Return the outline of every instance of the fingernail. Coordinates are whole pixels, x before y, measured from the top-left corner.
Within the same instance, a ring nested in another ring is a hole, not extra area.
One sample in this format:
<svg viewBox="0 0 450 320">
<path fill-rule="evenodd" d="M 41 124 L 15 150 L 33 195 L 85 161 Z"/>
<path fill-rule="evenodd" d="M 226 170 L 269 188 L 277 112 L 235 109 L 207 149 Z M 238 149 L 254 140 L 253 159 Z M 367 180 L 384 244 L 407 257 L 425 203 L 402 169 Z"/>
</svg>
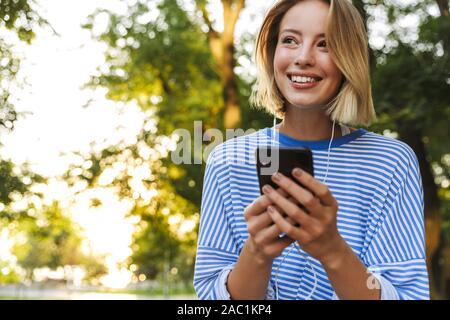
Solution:
<svg viewBox="0 0 450 320">
<path fill-rule="evenodd" d="M 300 168 L 295 168 L 293 171 L 293 175 L 297 177 L 300 177 L 302 174 L 302 170 L 298 169 Z"/>
<path fill-rule="evenodd" d="M 273 190 L 271 186 L 267 185 L 266 184 L 263 188 L 263 192 L 265 193 L 269 193 Z"/>
<path fill-rule="evenodd" d="M 282 177 L 282 175 L 278 172 L 272 175 L 272 176 L 275 181 L 280 181 Z"/>
<path fill-rule="evenodd" d="M 269 213 L 274 213 L 275 210 L 274 209 L 272 206 L 268 206 L 267 210 L 268 210 Z"/>
</svg>

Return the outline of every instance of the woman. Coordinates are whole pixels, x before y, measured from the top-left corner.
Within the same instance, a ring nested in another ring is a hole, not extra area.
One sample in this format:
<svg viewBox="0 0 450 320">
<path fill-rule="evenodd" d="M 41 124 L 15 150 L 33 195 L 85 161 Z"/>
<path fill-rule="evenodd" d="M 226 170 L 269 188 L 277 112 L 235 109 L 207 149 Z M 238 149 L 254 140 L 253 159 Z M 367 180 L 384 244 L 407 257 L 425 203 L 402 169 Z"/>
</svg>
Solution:
<svg viewBox="0 0 450 320">
<path fill-rule="evenodd" d="M 208 159 L 205 175 L 194 282 L 198 297 L 204 299 L 429 299 L 429 292 L 424 245 L 423 192 L 417 157 L 405 143 L 361 129 L 349 129 L 346 125 L 367 125 L 376 119 L 372 101 L 368 66 L 367 37 L 360 14 L 348 0 L 281 0 L 269 11 L 263 23 L 256 45 L 256 61 L 259 72 L 257 89 L 252 100 L 283 120 L 279 125 L 228 141 L 215 148 Z M 310 148 L 313 153 L 315 177 L 299 170 L 292 172 L 298 181 L 276 174 L 271 178 L 280 188 L 264 187 L 264 194 L 260 196 L 254 156 L 256 146 L 272 144 L 283 146 Z"/>
</svg>

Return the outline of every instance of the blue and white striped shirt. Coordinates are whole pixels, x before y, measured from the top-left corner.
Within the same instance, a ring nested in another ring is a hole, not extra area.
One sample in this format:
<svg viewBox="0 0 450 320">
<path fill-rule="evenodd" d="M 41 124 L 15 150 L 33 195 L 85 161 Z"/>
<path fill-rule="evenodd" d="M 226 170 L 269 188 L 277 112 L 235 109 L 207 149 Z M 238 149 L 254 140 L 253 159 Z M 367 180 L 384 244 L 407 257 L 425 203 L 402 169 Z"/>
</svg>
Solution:
<svg viewBox="0 0 450 320">
<path fill-rule="evenodd" d="M 327 184 L 338 203 L 337 226 L 340 233 L 366 267 L 381 282 L 381 299 L 429 299 L 429 285 L 425 257 L 423 188 L 417 159 L 411 148 L 403 142 L 360 129 L 333 140 L 330 151 Z M 272 128 L 265 128 L 254 133 L 229 140 L 215 147 L 208 158 L 204 179 L 199 236 L 194 277 L 194 286 L 200 299 L 230 299 L 226 284 L 227 277 L 237 261 L 248 235 L 247 226 L 243 213 L 246 207 L 261 195 L 256 171 L 255 152 L 257 146 L 274 144 L 284 146 L 308 147 L 313 151 L 314 173 L 318 181 L 323 181 L 326 171 L 329 140 L 317 141 L 301 141 L 276 132 L 276 143 L 272 141 Z M 274 260 L 266 297 L 273 300 L 276 282 L 279 299 L 303 299 L 312 292 L 311 299 L 338 299 L 321 264 L 310 256 L 311 266 L 298 250 L 292 250 L 279 266 L 290 248 L 286 248 L 282 254 Z M 313 293 L 315 275 L 317 276 L 317 284 Z"/>
</svg>

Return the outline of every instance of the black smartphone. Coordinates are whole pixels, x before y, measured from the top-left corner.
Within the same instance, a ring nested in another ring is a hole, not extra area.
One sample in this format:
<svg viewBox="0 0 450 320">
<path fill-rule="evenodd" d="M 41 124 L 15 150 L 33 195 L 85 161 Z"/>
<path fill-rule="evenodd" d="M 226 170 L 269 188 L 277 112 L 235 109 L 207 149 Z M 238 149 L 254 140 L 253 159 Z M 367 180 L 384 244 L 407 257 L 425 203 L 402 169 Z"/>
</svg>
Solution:
<svg viewBox="0 0 450 320">
<path fill-rule="evenodd" d="M 301 185 L 292 174 L 292 170 L 297 167 L 305 171 L 314 176 L 312 151 L 310 149 L 301 147 L 295 147 L 262 146 L 256 148 L 256 164 L 261 194 L 263 194 L 262 187 L 267 184 L 271 185 L 275 189 L 280 187 L 272 181 L 271 177 L 275 172 L 279 172 L 295 181 Z"/>
</svg>

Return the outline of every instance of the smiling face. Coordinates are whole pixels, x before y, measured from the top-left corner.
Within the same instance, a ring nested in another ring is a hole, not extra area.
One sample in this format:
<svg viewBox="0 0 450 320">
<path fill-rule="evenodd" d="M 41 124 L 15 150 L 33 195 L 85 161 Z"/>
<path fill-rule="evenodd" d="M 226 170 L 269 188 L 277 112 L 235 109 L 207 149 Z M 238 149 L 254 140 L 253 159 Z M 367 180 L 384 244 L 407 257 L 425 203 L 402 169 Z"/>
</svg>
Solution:
<svg viewBox="0 0 450 320">
<path fill-rule="evenodd" d="M 325 39 L 325 30 L 329 5 L 323 1 L 313 0 L 303 0 L 288 10 L 281 21 L 274 57 L 274 72 L 275 80 L 279 90 L 288 103 L 287 107 L 292 106 L 307 107 L 327 104 L 336 94 L 342 80 L 342 74 L 333 61 L 327 47 Z"/>
</svg>

